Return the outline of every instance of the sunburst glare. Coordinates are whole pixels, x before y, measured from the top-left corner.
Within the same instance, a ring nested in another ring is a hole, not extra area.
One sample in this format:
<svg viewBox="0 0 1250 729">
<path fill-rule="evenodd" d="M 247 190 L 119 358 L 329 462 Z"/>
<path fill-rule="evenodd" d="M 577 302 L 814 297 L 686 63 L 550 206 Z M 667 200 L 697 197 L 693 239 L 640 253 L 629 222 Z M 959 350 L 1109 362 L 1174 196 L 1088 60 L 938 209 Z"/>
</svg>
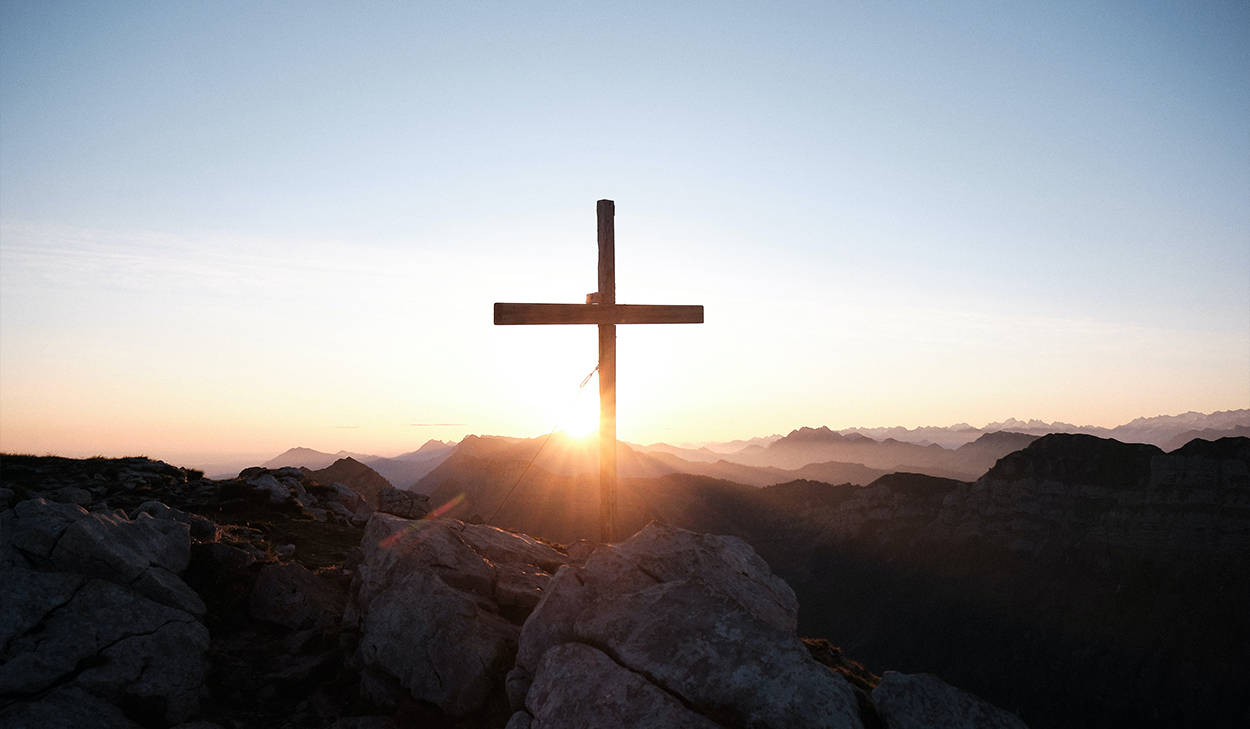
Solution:
<svg viewBox="0 0 1250 729">
<path fill-rule="evenodd" d="M 561 430 L 568 435 L 577 438 L 583 438 L 597 431 L 599 427 L 599 404 L 597 394 L 597 387 L 592 380 L 583 390 L 569 408 L 562 421 Z"/>
</svg>

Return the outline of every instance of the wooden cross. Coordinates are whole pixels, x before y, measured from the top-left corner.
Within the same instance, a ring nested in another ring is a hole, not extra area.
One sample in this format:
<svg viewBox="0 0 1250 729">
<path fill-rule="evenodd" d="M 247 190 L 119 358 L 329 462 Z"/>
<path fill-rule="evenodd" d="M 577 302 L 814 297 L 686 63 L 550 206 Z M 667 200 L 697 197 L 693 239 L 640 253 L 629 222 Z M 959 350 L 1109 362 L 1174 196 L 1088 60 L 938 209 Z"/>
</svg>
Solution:
<svg viewBox="0 0 1250 729">
<path fill-rule="evenodd" d="M 544 304 L 494 303 L 494 325 L 573 324 L 596 324 L 599 328 L 600 428 L 599 439 L 601 542 L 610 544 L 615 538 L 617 468 L 616 463 L 616 324 L 663 323 L 703 323 L 703 307 L 699 305 L 618 305 L 615 301 L 614 224 L 614 201 L 600 199 L 597 204 L 598 238 L 598 292 L 587 296 L 586 304 Z"/>
</svg>

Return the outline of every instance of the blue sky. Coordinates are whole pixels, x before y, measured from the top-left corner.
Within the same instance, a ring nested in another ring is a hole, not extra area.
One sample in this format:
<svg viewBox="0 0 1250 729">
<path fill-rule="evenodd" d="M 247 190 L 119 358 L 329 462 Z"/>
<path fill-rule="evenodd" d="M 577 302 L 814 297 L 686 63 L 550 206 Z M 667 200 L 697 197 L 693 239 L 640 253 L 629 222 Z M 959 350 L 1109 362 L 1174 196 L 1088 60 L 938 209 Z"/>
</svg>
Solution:
<svg viewBox="0 0 1250 729">
<path fill-rule="evenodd" d="M 592 329 L 491 327 L 493 301 L 578 301 L 595 286 L 594 200 L 616 200 L 619 302 L 705 304 L 705 326 L 624 328 L 620 335 L 621 438 L 634 441 L 731 439 L 812 426 L 981 424 L 1014 416 L 1111 426 L 1138 416 L 1250 407 L 1250 7 L 1243 3 L 657 4 L 599 7 L 588 4 L 0 3 L 0 443 L 5 450 L 174 454 L 281 450 L 292 445 L 396 453 L 467 433 L 538 434 L 553 426 L 595 358 Z"/>
</svg>

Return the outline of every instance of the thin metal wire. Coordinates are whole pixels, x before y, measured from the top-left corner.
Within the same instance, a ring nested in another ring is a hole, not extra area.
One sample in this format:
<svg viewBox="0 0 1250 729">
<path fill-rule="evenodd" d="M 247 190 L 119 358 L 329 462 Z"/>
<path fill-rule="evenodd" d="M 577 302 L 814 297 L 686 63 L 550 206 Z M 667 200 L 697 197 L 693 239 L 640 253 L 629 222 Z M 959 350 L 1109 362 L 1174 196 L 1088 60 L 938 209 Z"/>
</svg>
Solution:
<svg viewBox="0 0 1250 729">
<path fill-rule="evenodd" d="M 516 481 L 485 522 L 486 525 L 490 525 L 500 509 L 517 487 L 547 443 L 561 425 L 589 381 L 599 369 L 599 364 L 596 364 L 595 368 L 584 378 L 575 394 L 555 425 L 545 438 Z"/>
</svg>

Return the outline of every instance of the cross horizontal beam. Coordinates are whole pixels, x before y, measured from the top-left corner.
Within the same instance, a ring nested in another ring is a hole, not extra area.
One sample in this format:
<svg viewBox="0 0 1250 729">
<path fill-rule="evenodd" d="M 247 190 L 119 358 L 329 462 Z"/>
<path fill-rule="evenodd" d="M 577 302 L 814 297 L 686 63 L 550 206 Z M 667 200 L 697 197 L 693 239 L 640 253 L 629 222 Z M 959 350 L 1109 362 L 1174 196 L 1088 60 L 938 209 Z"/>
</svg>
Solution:
<svg viewBox="0 0 1250 729">
<path fill-rule="evenodd" d="M 702 305 L 638 305 L 494 303 L 494 325 L 556 324 L 624 324 L 689 323 L 700 324 L 704 321 Z"/>
</svg>

